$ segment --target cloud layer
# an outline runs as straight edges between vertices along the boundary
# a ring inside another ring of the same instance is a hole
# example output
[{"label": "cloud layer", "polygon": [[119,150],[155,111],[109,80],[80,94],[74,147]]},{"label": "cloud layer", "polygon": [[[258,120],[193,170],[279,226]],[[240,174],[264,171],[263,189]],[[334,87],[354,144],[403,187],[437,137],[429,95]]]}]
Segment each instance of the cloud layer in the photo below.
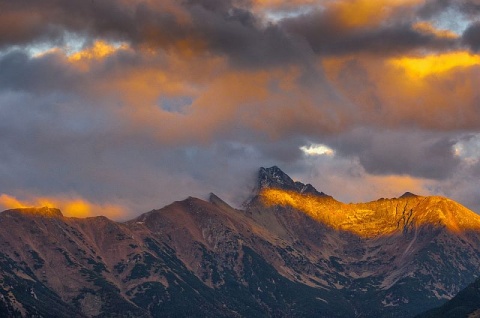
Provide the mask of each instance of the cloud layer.
[{"label": "cloud layer", "polygon": [[[107,214],[118,219],[130,217],[190,195],[204,197],[212,190],[237,206],[249,195],[258,167],[276,164],[293,175],[342,200],[367,200],[400,194],[400,190],[450,196],[480,213],[480,202],[475,177],[479,170],[480,106],[479,3],[473,0],[449,1],[392,0],[382,4],[366,0],[294,1],[224,0],[148,1],[20,1],[6,0],[0,4],[0,192],[4,196],[1,205],[39,203],[43,197],[66,207],[71,202],[83,202],[88,215]],[[314,144],[326,145],[332,152],[313,154],[302,151]],[[462,17],[461,23],[452,24],[448,18]]]}]

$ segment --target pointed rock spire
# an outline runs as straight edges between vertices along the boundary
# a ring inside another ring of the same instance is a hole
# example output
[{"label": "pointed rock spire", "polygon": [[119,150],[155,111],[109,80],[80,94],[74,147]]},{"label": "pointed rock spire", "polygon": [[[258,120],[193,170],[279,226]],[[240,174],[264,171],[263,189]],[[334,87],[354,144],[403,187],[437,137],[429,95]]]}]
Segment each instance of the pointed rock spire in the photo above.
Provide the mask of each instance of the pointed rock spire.
[{"label": "pointed rock spire", "polygon": [[405,192],[404,194],[399,197],[400,198],[409,198],[418,197],[417,195],[410,192]]},{"label": "pointed rock spire", "polygon": [[258,173],[257,191],[258,192],[264,189],[272,188],[276,188],[284,190],[293,191],[303,194],[309,194],[321,196],[329,196],[324,193],[318,191],[310,184],[305,184],[301,182],[295,181],[278,167],[277,166],[273,166],[269,168],[260,167],[259,174]]},{"label": "pointed rock spire", "polygon": [[278,188],[286,190],[297,190],[297,187],[294,181],[286,174],[282,170],[276,166],[271,166],[273,167],[267,168],[261,167],[259,171],[258,178],[258,189],[261,190],[267,188]]}]

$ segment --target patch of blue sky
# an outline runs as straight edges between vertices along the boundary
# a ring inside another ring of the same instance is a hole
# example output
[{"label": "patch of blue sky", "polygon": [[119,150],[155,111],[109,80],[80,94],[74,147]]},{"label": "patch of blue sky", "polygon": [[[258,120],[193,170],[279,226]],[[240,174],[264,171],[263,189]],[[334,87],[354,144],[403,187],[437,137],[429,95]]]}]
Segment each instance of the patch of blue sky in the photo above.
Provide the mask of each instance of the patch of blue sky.
[{"label": "patch of blue sky", "polygon": [[[18,45],[10,46],[0,52],[0,56],[7,54],[15,50],[21,50],[27,53],[32,58],[41,56],[49,52],[56,50],[60,50],[67,55],[72,55],[90,46],[95,39],[90,38],[83,35],[69,32],[65,32],[61,38],[53,40],[43,40],[37,41],[23,45]],[[124,42],[118,41],[106,41],[111,45],[117,48],[125,44]]]},{"label": "patch of blue sky", "polygon": [[454,147],[455,154],[461,158],[469,162],[475,162],[480,160],[480,133],[478,134],[471,135],[456,143]]},{"label": "patch of blue sky", "polygon": [[438,15],[431,21],[434,27],[438,29],[445,30],[449,30],[457,34],[457,35],[461,35],[468,27],[472,21],[471,19],[461,12],[454,8],[449,8]]},{"label": "patch of blue sky", "polygon": [[185,95],[183,96],[174,96],[172,97],[168,96],[164,96],[160,97],[157,101],[157,104],[162,110],[173,113],[177,113],[184,114],[191,105],[192,104],[194,99],[190,96]]}]

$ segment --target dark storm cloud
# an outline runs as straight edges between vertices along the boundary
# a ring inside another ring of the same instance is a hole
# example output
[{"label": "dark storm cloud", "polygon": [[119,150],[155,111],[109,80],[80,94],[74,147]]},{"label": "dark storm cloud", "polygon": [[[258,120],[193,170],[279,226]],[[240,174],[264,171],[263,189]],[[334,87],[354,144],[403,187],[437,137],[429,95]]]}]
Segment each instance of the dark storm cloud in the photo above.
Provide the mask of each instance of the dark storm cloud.
[{"label": "dark storm cloud", "polygon": [[417,131],[408,132],[372,130],[368,129],[357,129],[336,139],[332,144],[340,156],[356,157],[367,172],[376,175],[386,175],[390,174],[407,175],[423,178],[442,180],[452,175],[461,162],[460,158],[455,156],[453,146],[458,142],[451,137]]},{"label": "dark storm cloud", "polygon": [[[128,26],[131,26],[132,15],[120,14],[120,6],[115,5],[114,1],[54,1],[56,0],[42,2],[34,1],[23,1],[5,0],[0,5],[0,45],[7,46],[5,45],[24,44],[39,41],[46,39],[58,39],[63,37],[65,31],[88,31],[88,29],[98,29],[104,32],[112,31],[119,32],[128,30]],[[122,27],[121,20],[125,22],[125,28]]]},{"label": "dark storm cloud", "polygon": [[330,55],[356,53],[363,52],[381,55],[401,54],[411,50],[419,48],[444,49],[450,48],[455,44],[455,40],[442,38],[438,38],[436,35],[423,33],[413,28],[412,23],[408,23],[401,21],[391,24],[386,24],[371,26],[365,26],[357,28],[347,28],[334,16],[329,16],[329,11],[325,12],[316,12],[304,15],[296,18],[285,20],[283,23],[286,29],[295,34],[304,37],[315,53],[323,55]]},{"label": "dark storm cloud", "polygon": [[418,12],[419,15],[425,18],[430,18],[440,13],[454,4],[454,1],[448,0],[428,0],[430,1],[426,1],[423,5],[419,7]]},{"label": "dark storm cloud", "polygon": [[480,22],[476,22],[478,23],[474,23],[467,28],[463,34],[462,39],[465,44],[470,47],[472,51],[478,52],[480,49]]},{"label": "dark storm cloud", "polygon": [[[168,9],[163,7],[161,2],[157,5],[144,3],[136,4],[114,1],[52,1],[48,3],[33,1],[7,1],[0,9],[0,46],[4,46],[53,39],[61,42],[65,35],[61,30],[93,37],[101,37],[132,42],[132,44],[164,49],[172,49],[180,41],[190,41],[192,49],[198,43],[197,50],[228,56],[234,64],[247,65],[268,65],[288,62],[292,60],[301,61],[309,55],[297,43],[278,26],[270,24],[265,25],[251,12],[237,5],[235,1],[186,1],[178,8],[188,21],[183,21]],[[27,21],[19,24],[18,21]]]},{"label": "dark storm cloud", "polygon": [[122,71],[145,67],[166,67],[161,55],[152,60],[147,62],[142,55],[129,52],[119,52],[97,63],[93,61],[89,70],[85,71],[71,63],[62,52],[52,52],[38,56],[33,57],[22,50],[16,49],[0,56],[0,90],[24,91],[30,93],[43,94],[41,93],[83,91],[85,94],[85,90],[93,82],[104,77],[110,77],[117,71]]},{"label": "dark storm cloud", "polygon": [[0,57],[0,89],[21,90],[31,92],[39,92],[53,90],[68,90],[69,88],[79,84],[79,79],[76,72],[58,56],[54,54],[46,55],[45,57],[33,59],[24,52],[17,50]]},{"label": "dark storm cloud", "polygon": [[272,24],[262,25],[262,22],[251,12],[245,9],[233,7],[228,7],[223,10],[215,9],[211,11],[210,6],[198,5],[197,4],[188,8],[201,39],[207,42],[210,50],[226,55],[236,64],[243,66],[277,65],[284,63],[308,61],[309,52],[302,45],[299,41],[292,36],[284,32],[280,26]]},{"label": "dark storm cloud", "polygon": [[[454,40],[441,38],[415,30],[406,19],[396,19],[392,23],[369,27],[351,28],[344,26],[342,21],[328,10],[324,12],[314,12],[287,19],[277,24],[266,22],[254,14],[246,1],[185,1],[180,4],[129,3],[120,1],[51,1],[5,1],[0,8],[0,46],[30,43],[47,39],[64,40],[66,31],[82,35],[127,41],[135,45],[159,48],[167,50],[174,49],[180,41],[187,41],[197,54],[210,53],[227,56],[233,64],[248,67],[268,66],[289,63],[308,65],[313,53],[322,54],[346,54],[358,52],[366,52],[378,54],[397,54],[418,48],[430,48],[443,49],[454,45]],[[173,6],[177,11],[169,9]]]}]

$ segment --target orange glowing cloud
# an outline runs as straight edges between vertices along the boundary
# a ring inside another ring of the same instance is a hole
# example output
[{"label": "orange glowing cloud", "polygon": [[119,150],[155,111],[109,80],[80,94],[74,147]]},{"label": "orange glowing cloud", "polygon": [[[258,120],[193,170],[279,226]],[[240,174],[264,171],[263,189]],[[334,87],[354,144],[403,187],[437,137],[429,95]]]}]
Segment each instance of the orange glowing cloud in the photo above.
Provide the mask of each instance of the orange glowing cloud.
[{"label": "orange glowing cloud", "polygon": [[28,204],[26,205],[20,201],[16,199],[17,198],[5,194],[1,194],[0,197],[0,206],[1,206],[5,209],[11,209],[20,208],[24,208],[29,206]]},{"label": "orange glowing cloud", "polygon": [[461,51],[447,53],[431,54],[418,57],[404,57],[389,59],[382,59],[359,55],[324,59],[322,65],[332,86],[354,105],[366,122],[392,129],[407,123],[413,127],[443,129],[473,128],[478,129],[480,120],[480,115],[476,107],[480,78],[475,75],[480,70],[480,56]]},{"label": "orange glowing cloud", "polygon": [[43,207],[56,208],[60,209],[65,216],[82,218],[103,215],[113,219],[117,219],[125,216],[126,212],[124,208],[118,205],[112,204],[99,204],[93,203],[78,197],[70,198],[35,197],[28,200],[19,200],[18,198],[5,194],[0,194],[0,207],[3,209],[11,209],[31,207]]},{"label": "orange glowing cloud", "polygon": [[126,44],[117,45],[113,45],[101,40],[96,40],[92,46],[80,51],[74,53],[68,56],[68,60],[71,62],[76,62],[84,60],[89,60],[102,59],[109,56],[113,54],[118,50],[129,48]]},{"label": "orange glowing cloud", "polygon": [[[189,69],[181,65],[177,66],[173,58],[172,67],[176,72],[166,69],[137,69],[125,72],[97,85],[98,93],[114,92],[131,106],[119,108],[116,113],[119,119],[125,126],[125,131],[142,131],[153,135],[163,143],[180,143],[194,140],[207,143],[216,134],[220,134],[234,126],[244,126],[254,130],[261,130],[267,137],[276,138],[282,133],[279,128],[289,129],[289,121],[296,118],[300,121],[307,118],[312,123],[318,124],[319,118],[315,119],[319,111],[309,99],[309,95],[303,92],[297,81],[302,72],[296,67],[265,71],[246,71],[226,70],[224,59],[205,60]],[[164,110],[158,100],[162,97],[183,96],[192,96],[192,101],[181,113]],[[265,125],[264,120],[267,116],[278,125]]]},{"label": "orange glowing cloud", "polygon": [[458,38],[459,36],[455,33],[452,31],[439,29],[435,27],[430,23],[426,21],[422,21],[417,23],[413,25],[413,28],[418,31],[427,34],[431,34],[441,38],[454,39]]},{"label": "orange glowing cloud", "polygon": [[405,57],[393,59],[389,62],[393,65],[405,71],[408,76],[415,78],[423,78],[428,76],[441,74],[456,68],[468,68],[472,66],[480,65],[480,55],[476,55],[463,51],[439,54],[433,54],[420,57]]},{"label": "orange glowing cloud", "polygon": [[226,62],[224,58],[211,56],[202,56],[197,53],[202,50],[202,41],[184,39],[175,42],[171,51],[159,53],[158,48],[146,45],[136,48],[135,54],[142,55],[142,63],[132,66],[119,67],[110,72],[102,73],[103,77],[96,77],[91,86],[92,91],[90,93],[99,96],[104,96],[120,98],[124,104],[129,106],[118,110],[122,113],[122,119],[135,122],[138,117],[150,118],[161,111],[161,105],[157,102],[162,98],[174,98],[180,96],[197,96],[210,81],[225,69]]},{"label": "orange glowing cloud", "polygon": [[353,0],[329,0],[325,1],[311,0],[295,0],[291,1],[281,0],[255,0],[253,3],[255,7],[263,10],[268,9],[294,8],[300,6],[313,6],[333,11],[338,13],[349,26],[356,26],[365,25],[386,17],[396,8],[404,6],[410,6],[419,4],[423,2],[422,0],[393,0],[385,1]]},{"label": "orange glowing cloud", "polygon": [[343,1],[333,1],[329,9],[337,15],[342,22],[342,25],[353,28],[365,26],[372,26],[384,21],[395,12],[395,10],[401,7],[416,5],[422,2],[421,0],[398,0],[382,1],[360,0],[345,0]]}]

